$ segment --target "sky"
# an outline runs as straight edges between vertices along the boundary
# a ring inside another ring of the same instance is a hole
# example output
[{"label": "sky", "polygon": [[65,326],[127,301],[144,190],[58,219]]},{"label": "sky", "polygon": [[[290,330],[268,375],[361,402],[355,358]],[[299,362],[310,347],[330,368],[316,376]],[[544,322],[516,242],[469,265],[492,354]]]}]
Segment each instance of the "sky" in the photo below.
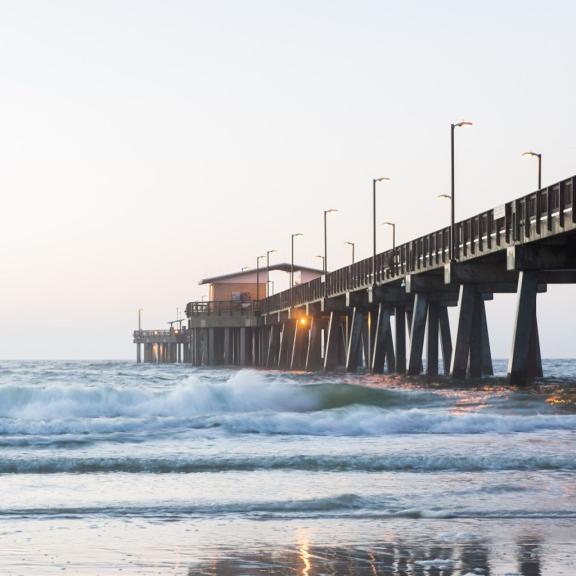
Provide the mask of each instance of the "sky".
[{"label": "sky", "polygon": [[[542,152],[544,186],[576,174],[574,42],[575,3],[567,1],[509,1],[243,0],[97,0],[0,0],[0,358],[134,358],[131,336],[141,306],[144,328],[163,328],[187,302],[207,294],[199,279],[255,265],[257,256],[274,248],[273,262],[289,261],[291,233],[304,233],[296,242],[296,261],[314,267],[323,248],[322,210],[337,207],[329,222],[329,268],[348,265],[351,251],[344,241],[355,241],[357,259],[371,255],[371,185],[373,177],[391,177],[379,190],[378,221],[396,221],[398,244],[448,224],[450,206],[436,195],[449,192],[449,124],[466,118],[475,125],[457,133],[457,219],[465,218],[536,189],[536,164],[520,154],[529,148]],[[571,317],[575,286],[553,286],[538,299],[542,354],[548,357],[576,357]],[[494,357],[508,356],[514,309],[514,296],[498,295],[487,306]],[[378,251],[391,246],[390,228],[378,228]],[[277,290],[287,280],[276,278]]]}]

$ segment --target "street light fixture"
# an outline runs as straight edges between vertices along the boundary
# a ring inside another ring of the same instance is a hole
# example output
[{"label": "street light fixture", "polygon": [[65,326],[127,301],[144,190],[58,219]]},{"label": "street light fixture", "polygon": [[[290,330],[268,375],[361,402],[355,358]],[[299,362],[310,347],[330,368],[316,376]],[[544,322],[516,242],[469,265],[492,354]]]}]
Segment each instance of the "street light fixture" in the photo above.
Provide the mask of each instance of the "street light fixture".
[{"label": "street light fixture", "polygon": [[290,280],[290,287],[292,290],[294,283],[294,238],[297,237],[303,236],[303,234],[301,233],[293,233],[295,234],[291,234],[291,259]]},{"label": "street light fixture", "polygon": [[537,153],[533,151],[527,151],[523,153],[522,152],[522,156],[531,156],[537,158],[538,162],[538,190],[542,190],[542,181],[541,183],[542,175],[542,155],[541,153]]},{"label": "street light fixture", "polygon": [[322,261],[322,267],[323,271],[327,271],[326,270],[324,262],[324,256],[322,255],[317,255],[314,257],[321,259]]},{"label": "street light fixture", "polygon": [[390,177],[381,177],[373,179],[373,247],[372,270],[372,282],[375,283],[376,271],[376,187],[377,183],[385,181],[390,181]]},{"label": "street light fixture", "polygon": [[350,241],[346,241],[345,244],[350,245],[352,250],[351,249],[352,255],[352,264],[356,263],[355,262],[355,243]]},{"label": "street light fixture", "polygon": [[455,241],[455,171],[454,148],[455,148],[454,141],[455,129],[459,127],[472,126],[474,123],[467,121],[462,121],[455,124],[451,123],[451,197],[450,195],[451,203],[451,215],[450,238],[450,260],[454,260],[455,245],[454,247]]},{"label": "street light fixture", "polygon": [[323,262],[324,274],[327,275],[327,214],[337,212],[337,209],[332,208],[324,211],[324,258]]}]

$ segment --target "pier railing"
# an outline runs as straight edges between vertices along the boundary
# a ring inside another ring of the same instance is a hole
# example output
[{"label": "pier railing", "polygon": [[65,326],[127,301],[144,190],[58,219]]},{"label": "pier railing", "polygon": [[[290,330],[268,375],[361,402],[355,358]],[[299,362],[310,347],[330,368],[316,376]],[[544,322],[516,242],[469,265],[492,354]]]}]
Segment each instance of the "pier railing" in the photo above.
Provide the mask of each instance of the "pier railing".
[{"label": "pier railing", "polygon": [[197,301],[195,302],[189,302],[186,307],[186,314],[188,317],[199,316],[251,316],[257,313],[258,307],[258,302],[248,301]]},{"label": "pier railing", "polygon": [[[563,231],[569,217],[571,228],[576,221],[576,177],[572,177],[456,223],[454,227],[454,259],[459,262],[475,258],[485,253],[504,249],[508,246],[527,242]],[[373,259],[370,257],[293,288],[280,292],[261,301],[261,309],[264,313],[275,312],[352,291],[397,280],[409,274],[441,267],[450,261],[450,227],[446,227],[376,255],[373,273]]]}]

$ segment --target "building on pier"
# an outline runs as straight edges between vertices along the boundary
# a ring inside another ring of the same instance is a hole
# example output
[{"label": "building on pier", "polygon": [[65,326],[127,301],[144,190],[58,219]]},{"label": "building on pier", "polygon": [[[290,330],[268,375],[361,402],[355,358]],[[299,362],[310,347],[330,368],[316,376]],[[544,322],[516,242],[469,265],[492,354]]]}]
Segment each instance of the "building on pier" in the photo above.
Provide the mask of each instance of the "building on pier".
[{"label": "building on pier", "polygon": [[196,365],[222,366],[227,365],[258,365],[262,343],[257,331],[261,325],[260,304],[270,296],[270,272],[293,273],[293,285],[297,286],[319,278],[323,271],[315,268],[282,263],[271,265],[267,268],[244,270],[201,280],[199,284],[208,286],[209,299],[205,301],[192,301],[185,306],[187,326],[165,330],[138,330],[134,332],[134,341],[137,345],[137,361],[152,362],[184,362]]},{"label": "building on pier", "polygon": [[[455,378],[478,378],[493,373],[485,305],[501,293],[516,293],[517,303],[508,372],[511,383],[522,385],[543,374],[537,316],[537,295],[546,291],[549,284],[576,284],[576,177],[572,177],[444,228],[424,235],[385,252],[323,275],[320,270],[298,269],[305,273],[301,283],[276,294],[260,293],[261,282],[252,271],[207,279],[212,297],[209,302],[190,302],[186,308],[188,326],[177,335],[182,348],[180,360],[197,365],[235,365],[297,370],[364,370],[415,375],[423,372],[423,355],[426,348],[425,374],[438,376],[441,352],[445,374]],[[448,307],[458,307],[454,338],[448,318]],[[166,354],[144,353],[145,361],[162,361]],[[273,268],[290,271],[289,264]]]}]

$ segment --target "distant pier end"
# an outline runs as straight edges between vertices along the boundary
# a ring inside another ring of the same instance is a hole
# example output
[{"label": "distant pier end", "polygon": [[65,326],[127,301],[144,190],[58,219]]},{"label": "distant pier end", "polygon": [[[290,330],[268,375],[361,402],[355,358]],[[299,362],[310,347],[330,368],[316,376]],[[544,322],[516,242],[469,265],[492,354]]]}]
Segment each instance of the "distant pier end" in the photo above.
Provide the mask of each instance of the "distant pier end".
[{"label": "distant pier end", "polygon": [[[291,265],[277,265],[203,280],[210,285],[210,301],[189,303],[186,307],[186,325],[164,331],[136,331],[137,359],[142,361],[141,344],[145,362],[186,362],[198,366],[234,365],[297,370],[361,370],[416,375],[424,372],[432,377],[439,373],[441,353],[444,374],[457,378],[478,378],[493,373],[485,305],[499,293],[516,293],[516,308],[508,371],[511,384],[522,385],[543,374],[537,316],[537,294],[546,291],[549,284],[576,283],[576,176],[527,195],[333,272],[296,267],[301,277],[292,288],[270,296],[268,270],[291,271]],[[454,338],[448,320],[448,307],[459,307]]]}]

